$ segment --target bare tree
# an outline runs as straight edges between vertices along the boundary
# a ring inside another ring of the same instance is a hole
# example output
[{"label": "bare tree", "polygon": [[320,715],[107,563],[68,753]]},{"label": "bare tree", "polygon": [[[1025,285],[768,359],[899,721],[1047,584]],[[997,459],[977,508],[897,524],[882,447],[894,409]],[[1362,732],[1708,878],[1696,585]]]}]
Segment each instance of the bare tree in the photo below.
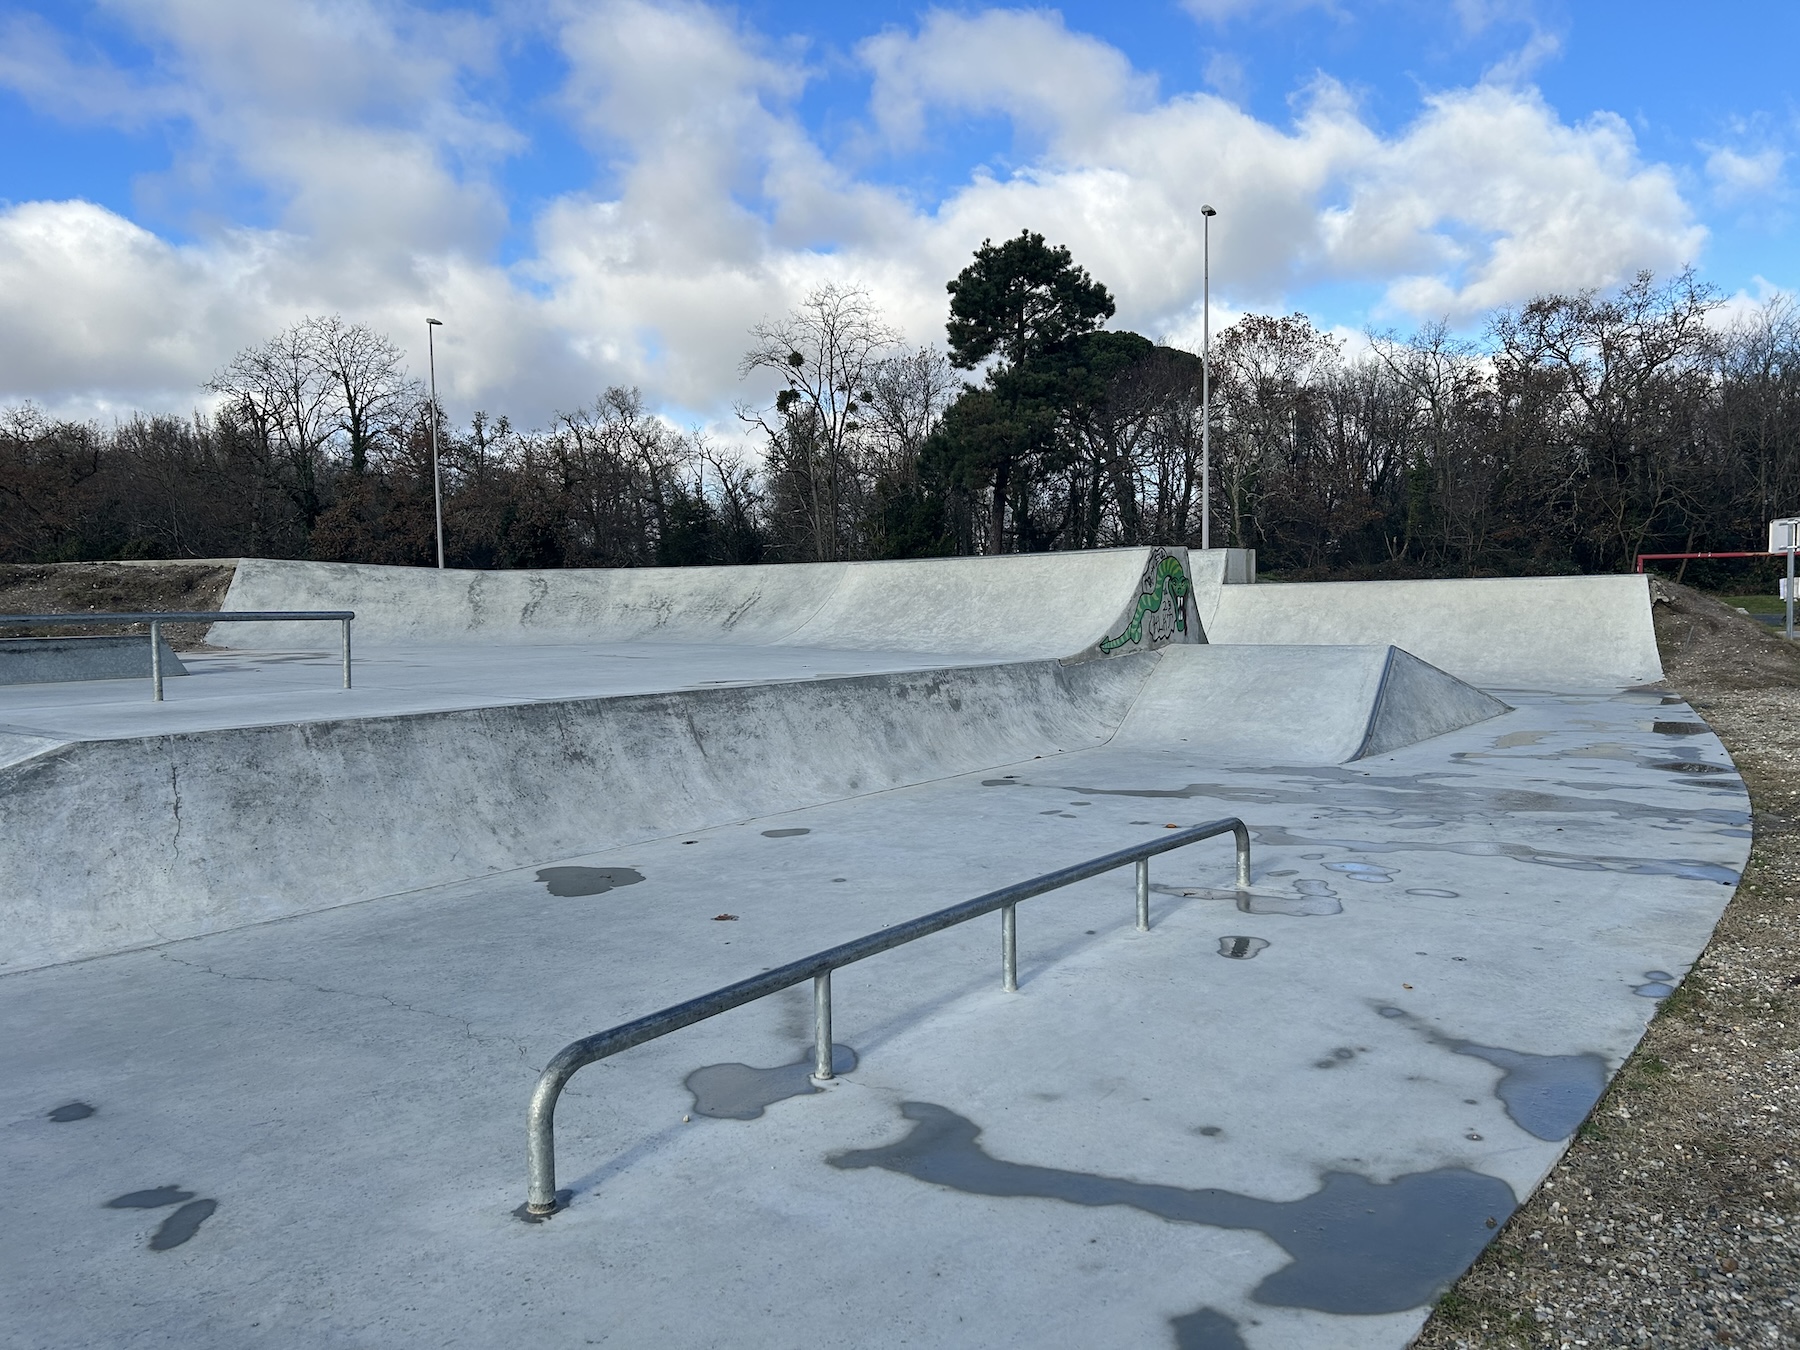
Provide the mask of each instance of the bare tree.
[{"label": "bare tree", "polygon": [[883,320],[864,288],[830,283],[813,290],[799,306],[779,320],[765,320],[752,329],[753,344],[740,363],[741,376],[761,371],[776,375],[783,385],[769,409],[738,408],[739,417],[762,430],[781,471],[796,485],[806,504],[815,561],[830,561],[846,555],[843,512],[847,476],[860,471],[856,452],[864,442],[864,407],[874,400],[870,385],[878,363],[897,343],[900,335]]}]

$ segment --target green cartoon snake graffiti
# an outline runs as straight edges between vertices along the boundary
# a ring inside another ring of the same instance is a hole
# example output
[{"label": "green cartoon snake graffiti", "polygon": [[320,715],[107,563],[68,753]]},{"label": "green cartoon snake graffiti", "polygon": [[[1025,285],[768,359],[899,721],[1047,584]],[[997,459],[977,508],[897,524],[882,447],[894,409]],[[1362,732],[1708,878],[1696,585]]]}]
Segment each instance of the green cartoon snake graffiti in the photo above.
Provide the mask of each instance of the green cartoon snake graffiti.
[{"label": "green cartoon snake graffiti", "polygon": [[1190,592],[1191,584],[1180,561],[1174,557],[1163,554],[1152,559],[1143,576],[1130,620],[1121,632],[1100,642],[1099,649],[1102,654],[1109,654],[1123,647],[1137,644],[1142,640],[1143,624],[1146,616],[1158,613],[1169,598],[1175,601],[1175,632],[1186,634],[1186,599]]}]

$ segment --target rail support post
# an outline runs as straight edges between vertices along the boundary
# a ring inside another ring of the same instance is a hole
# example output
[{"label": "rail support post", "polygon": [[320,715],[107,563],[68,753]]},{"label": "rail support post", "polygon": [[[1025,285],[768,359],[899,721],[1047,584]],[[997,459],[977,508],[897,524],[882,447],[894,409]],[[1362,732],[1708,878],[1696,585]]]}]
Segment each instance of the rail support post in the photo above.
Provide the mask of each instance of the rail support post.
[{"label": "rail support post", "polygon": [[343,688],[347,690],[352,688],[351,644],[351,622],[349,618],[345,618],[341,620],[342,626],[342,660]]},{"label": "rail support post", "polygon": [[153,620],[149,623],[153,694],[153,701],[164,701],[161,649],[160,623]]},{"label": "rail support post", "polygon": [[1003,988],[1005,992],[1017,992],[1016,929],[1016,905],[1006,905],[1001,910],[1002,928]]},{"label": "rail support post", "polygon": [[821,1082],[834,1079],[832,1038],[831,973],[828,969],[814,977],[814,1009],[815,1061],[812,1078]]},{"label": "rail support post", "polygon": [[1147,858],[1136,861],[1136,927],[1138,931],[1150,931],[1149,907],[1149,862]]}]

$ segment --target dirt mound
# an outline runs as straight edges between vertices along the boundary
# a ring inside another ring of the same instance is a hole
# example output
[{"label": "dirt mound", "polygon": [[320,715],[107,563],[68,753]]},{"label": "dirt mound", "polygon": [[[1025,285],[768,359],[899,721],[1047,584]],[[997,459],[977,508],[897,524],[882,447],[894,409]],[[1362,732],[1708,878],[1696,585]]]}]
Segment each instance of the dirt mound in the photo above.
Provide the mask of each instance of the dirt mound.
[{"label": "dirt mound", "polygon": [[1699,688],[1750,690],[1800,685],[1800,641],[1791,642],[1739,611],[1686,586],[1654,577],[1650,584],[1658,643],[1669,683],[1687,692]]},{"label": "dirt mound", "polygon": [[[72,614],[111,612],[218,611],[233,577],[237,560],[99,562],[54,564],[0,564],[0,638],[118,634],[140,631],[115,625],[74,625],[52,629],[4,625],[5,614]],[[202,645],[207,625],[172,625],[164,630],[171,645],[188,650]]]}]

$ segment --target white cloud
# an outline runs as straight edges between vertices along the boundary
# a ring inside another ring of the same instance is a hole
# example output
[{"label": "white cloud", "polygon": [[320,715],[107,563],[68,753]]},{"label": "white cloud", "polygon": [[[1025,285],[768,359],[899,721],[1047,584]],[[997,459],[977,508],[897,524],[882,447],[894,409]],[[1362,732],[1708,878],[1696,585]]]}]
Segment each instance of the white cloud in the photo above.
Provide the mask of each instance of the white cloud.
[{"label": "white cloud", "polygon": [[1737,201],[1770,193],[1780,186],[1787,157],[1782,150],[1771,148],[1748,154],[1725,147],[1711,148],[1705,163],[1706,175],[1713,185],[1715,196],[1726,202]]},{"label": "white cloud", "polygon": [[[723,11],[695,3],[567,2],[533,17],[559,46],[570,74],[551,102],[597,157],[594,186],[549,200],[527,221],[529,255],[510,266],[495,260],[510,210],[490,170],[524,140],[479,94],[511,33],[494,22],[412,10],[399,0],[329,0],[264,7],[214,0],[114,0],[158,55],[146,74],[99,69],[83,117],[126,119],[133,89],[149,90],[192,131],[161,189],[166,200],[212,203],[207,184],[264,195],[272,205],[262,227],[214,226],[197,214],[181,245],[88,202],[26,203],[0,209],[0,400],[29,395],[51,404],[189,406],[200,383],[238,347],[308,313],[338,312],[383,328],[423,357],[422,316],[441,316],[440,379],[453,410],[481,406],[529,422],[591,398],[609,382],[639,383],[657,405],[728,420],[746,329],[827,279],[861,280],[914,342],[942,339],[944,285],[981,241],[1032,228],[1063,244],[1118,296],[1121,325],[1198,338],[1201,203],[1212,202],[1215,314],[1291,306],[1291,296],[1322,284],[1374,288],[1399,317],[1461,317],[1547,289],[1607,285],[1644,266],[1667,269],[1690,259],[1705,239],[1669,170],[1643,162],[1626,124],[1607,115],[1569,126],[1532,91],[1493,83],[1431,97],[1412,124],[1384,134],[1328,79],[1305,91],[1293,124],[1278,128],[1209,93],[1165,97],[1117,51],[1042,11],[929,12],[914,31],[887,29],[857,49],[872,79],[868,118],[881,138],[903,145],[960,116],[1006,116],[1032,148],[1023,167],[1003,178],[978,169],[928,207],[830,157],[796,111],[810,74],[803,50],[769,42]],[[23,89],[26,77],[0,60],[0,83]],[[80,74],[37,30],[33,41]]]}]

